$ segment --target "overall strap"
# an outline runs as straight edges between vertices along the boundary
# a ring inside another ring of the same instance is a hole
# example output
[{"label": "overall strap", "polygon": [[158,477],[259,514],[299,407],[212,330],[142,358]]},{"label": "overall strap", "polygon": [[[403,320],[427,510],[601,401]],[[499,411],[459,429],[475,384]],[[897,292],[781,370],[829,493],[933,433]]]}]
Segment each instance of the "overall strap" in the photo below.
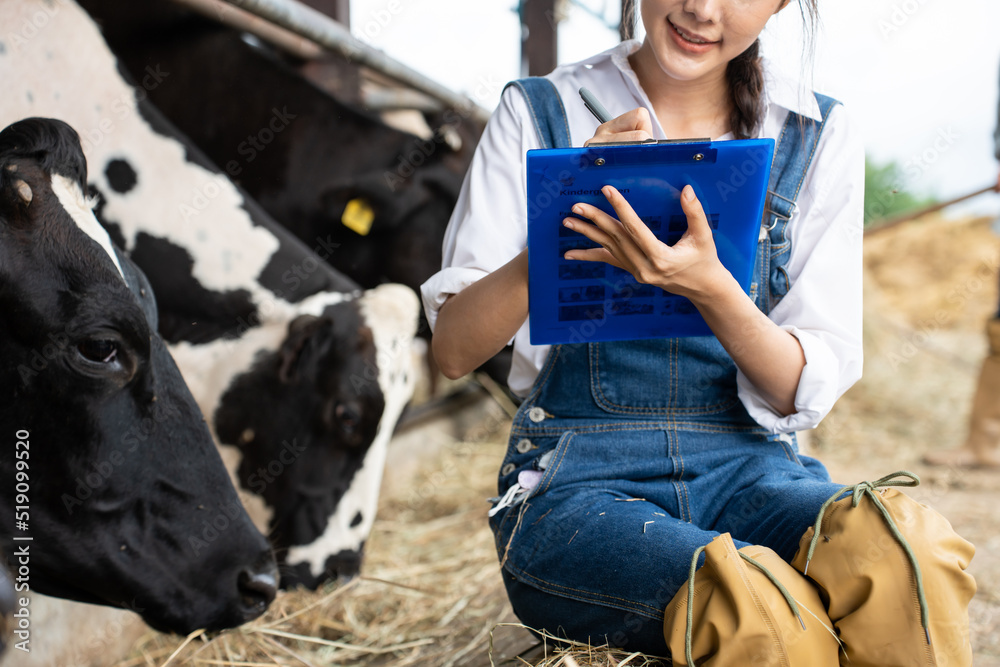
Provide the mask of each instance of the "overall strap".
[{"label": "overall strap", "polygon": [[560,95],[552,82],[543,77],[529,77],[510,82],[504,87],[516,86],[525,97],[543,148],[565,148],[571,146],[570,133],[564,107]]},{"label": "overall strap", "polygon": [[768,290],[756,289],[757,306],[766,313],[789,291],[790,283],[785,267],[791,254],[791,245],[786,236],[786,228],[794,214],[799,193],[831,111],[840,102],[830,97],[815,92],[821,115],[820,123],[790,111],[776,143],[769,182],[766,213],[761,235],[762,242],[766,239],[767,247],[762,243],[759,252],[767,252],[769,256],[765,261],[768,275],[760,277],[768,283]]}]

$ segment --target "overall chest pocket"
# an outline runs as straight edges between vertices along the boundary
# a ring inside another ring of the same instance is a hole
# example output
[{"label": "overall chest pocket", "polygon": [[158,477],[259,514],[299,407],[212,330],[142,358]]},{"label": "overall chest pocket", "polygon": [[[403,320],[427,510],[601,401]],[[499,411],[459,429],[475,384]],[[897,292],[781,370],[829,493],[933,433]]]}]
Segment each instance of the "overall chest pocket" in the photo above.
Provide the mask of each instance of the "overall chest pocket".
[{"label": "overall chest pocket", "polygon": [[715,337],[679,338],[589,343],[589,379],[593,399],[600,408],[610,413],[641,417],[674,418],[723,412],[738,404],[735,364]]}]

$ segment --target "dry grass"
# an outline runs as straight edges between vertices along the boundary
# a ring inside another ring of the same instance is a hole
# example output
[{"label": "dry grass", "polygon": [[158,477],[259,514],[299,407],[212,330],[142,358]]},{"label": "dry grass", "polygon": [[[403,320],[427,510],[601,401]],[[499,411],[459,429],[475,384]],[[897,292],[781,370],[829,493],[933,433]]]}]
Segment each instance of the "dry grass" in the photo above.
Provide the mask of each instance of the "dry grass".
[{"label": "dry grass", "polygon": [[[201,637],[180,648],[170,665],[367,665],[455,665],[474,652],[485,654],[491,630],[499,623],[513,620],[502,587],[492,537],[485,520],[488,497],[495,495],[495,469],[502,456],[508,422],[494,418],[495,431],[477,442],[453,442],[445,446],[435,465],[426,468],[411,488],[384,489],[377,522],[366,547],[367,555],[361,576],[348,583],[316,592],[296,591],[281,594],[262,619],[211,638]],[[150,633],[127,661],[118,666],[161,665],[183,643],[178,639]]]},{"label": "dry grass", "polygon": [[[474,429],[475,440],[453,441],[445,445],[434,461],[406,488],[384,489],[377,520],[370,539],[362,575],[348,583],[312,593],[300,590],[280,594],[265,616],[242,627],[210,637],[175,638],[151,632],[138,643],[131,656],[116,667],[218,666],[222,667],[293,666],[323,667],[331,665],[378,667],[383,665],[453,667],[477,665],[614,666],[647,667],[655,663],[643,656],[578,644],[549,650],[550,655],[532,663],[508,654],[512,631],[517,631],[517,648],[530,648],[535,642],[513,616],[502,585],[492,535],[486,523],[487,498],[495,495],[496,469],[504,451],[509,421],[500,408],[492,404],[493,413],[484,420],[491,430]],[[501,642],[508,645],[506,652],[496,649]]]}]

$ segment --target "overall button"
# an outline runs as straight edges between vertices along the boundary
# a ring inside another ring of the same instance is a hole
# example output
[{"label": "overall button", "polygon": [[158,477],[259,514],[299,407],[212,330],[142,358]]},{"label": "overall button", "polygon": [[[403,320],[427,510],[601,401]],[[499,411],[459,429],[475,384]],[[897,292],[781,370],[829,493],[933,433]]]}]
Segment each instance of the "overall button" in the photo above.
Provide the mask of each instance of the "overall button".
[{"label": "overall button", "polygon": [[521,439],[516,445],[516,449],[519,453],[524,454],[533,449],[534,447],[533,443],[528,439]]},{"label": "overall button", "polygon": [[506,476],[512,473],[516,468],[515,463],[508,463],[502,467],[501,471],[501,475]]},{"label": "overall button", "polygon": [[531,421],[535,423],[539,423],[543,421],[546,417],[545,412],[541,407],[535,406],[529,410],[528,416]]}]

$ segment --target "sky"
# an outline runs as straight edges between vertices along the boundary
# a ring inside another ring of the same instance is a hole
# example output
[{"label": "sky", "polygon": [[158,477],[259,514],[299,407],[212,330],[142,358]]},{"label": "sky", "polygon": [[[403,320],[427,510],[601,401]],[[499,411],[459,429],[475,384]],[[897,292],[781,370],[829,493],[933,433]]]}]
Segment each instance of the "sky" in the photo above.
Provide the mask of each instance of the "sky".
[{"label": "sky", "polygon": [[[895,160],[903,169],[903,187],[918,195],[931,195],[945,200],[997,182],[998,165],[993,156],[992,136],[997,120],[998,80],[1000,73],[1000,0],[819,0],[821,27],[816,37],[813,63],[802,63],[802,21],[794,2],[770,21],[762,37],[763,54],[785,73],[812,81],[812,88],[842,100],[862,134],[869,157],[879,163]],[[351,0],[351,31],[362,40],[491,110],[495,107],[504,83],[520,76],[520,29],[514,0]],[[572,62],[612,47],[618,40],[616,24],[620,0],[566,0],[567,13],[559,28],[559,63]],[[1000,195],[987,194],[948,210],[955,215],[967,213],[1000,214]]]}]

